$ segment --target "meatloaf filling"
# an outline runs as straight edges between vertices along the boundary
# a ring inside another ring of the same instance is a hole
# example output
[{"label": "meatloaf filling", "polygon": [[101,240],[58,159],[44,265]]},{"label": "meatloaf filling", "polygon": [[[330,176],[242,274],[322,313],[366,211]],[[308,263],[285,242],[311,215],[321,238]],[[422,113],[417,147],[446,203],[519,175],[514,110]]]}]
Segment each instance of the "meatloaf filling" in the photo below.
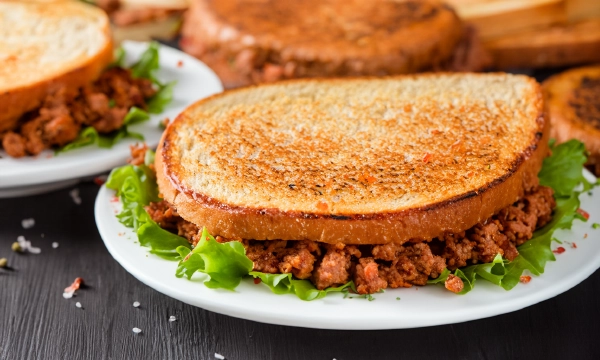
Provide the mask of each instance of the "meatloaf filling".
[{"label": "meatloaf filling", "polygon": [[40,108],[26,114],[21,118],[18,129],[0,135],[1,144],[8,155],[14,157],[22,157],[28,155],[36,155],[47,149],[54,147],[61,147],[75,140],[84,126],[92,126],[99,134],[107,134],[117,130],[122,127],[125,117],[132,105],[142,109],[147,109],[147,100],[157,93],[151,81],[147,79],[133,77],[129,69],[114,67],[104,72],[97,81],[79,89],[70,90],[66,88],[62,88],[46,97]]},{"label": "meatloaf filling", "polygon": [[[253,270],[268,273],[292,273],[297,279],[308,279],[319,289],[342,285],[353,279],[359,294],[374,293],[387,288],[410,287],[414,285],[425,285],[428,279],[437,278],[445,268],[452,270],[474,264],[492,262],[497,253],[512,261],[518,256],[517,246],[531,239],[535,230],[550,222],[553,209],[556,205],[551,187],[535,186],[518,201],[484,221],[461,233],[449,233],[429,241],[379,245],[362,245],[328,244],[305,240],[297,241],[271,240],[227,239],[217,235],[216,240],[220,242],[239,241],[244,245],[247,257],[253,261]],[[146,209],[152,219],[162,227],[184,237],[194,246],[199,240],[201,228],[181,218],[174,207],[164,201],[149,204]],[[450,291],[461,291],[461,284],[445,284]]]}]

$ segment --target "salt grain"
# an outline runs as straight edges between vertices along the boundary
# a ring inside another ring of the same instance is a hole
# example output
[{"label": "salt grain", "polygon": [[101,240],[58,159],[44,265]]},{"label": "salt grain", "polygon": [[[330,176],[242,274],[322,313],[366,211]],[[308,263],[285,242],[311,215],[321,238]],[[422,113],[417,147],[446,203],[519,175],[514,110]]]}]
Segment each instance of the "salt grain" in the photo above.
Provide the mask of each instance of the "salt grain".
[{"label": "salt grain", "polygon": [[140,303],[136,301],[133,303],[133,307],[138,308],[140,305]]},{"label": "salt grain", "polygon": [[31,242],[27,240],[26,240],[24,236],[18,236],[17,241],[21,248],[24,252],[26,251],[33,254],[37,254],[41,253],[41,249],[36,247],[31,246]]},{"label": "salt grain", "polygon": [[79,205],[83,202],[82,201],[79,195],[79,190],[77,187],[69,192],[69,194],[75,204]]},{"label": "salt grain", "polygon": [[52,244],[52,248],[55,249],[59,247],[59,243],[57,242],[53,242]]},{"label": "salt grain", "polygon": [[174,316],[170,316],[169,321],[169,322],[173,322],[176,321],[176,317]]},{"label": "salt grain", "polygon": [[134,333],[137,334],[141,333],[142,331],[142,330],[136,327],[134,327],[133,330]]},{"label": "salt grain", "polygon": [[82,308],[82,306],[80,302],[76,302],[76,304],[75,304],[77,308]]},{"label": "salt grain", "polygon": [[21,223],[23,228],[25,229],[29,229],[33,227],[35,224],[35,220],[32,218],[28,218],[30,219],[23,219]]},{"label": "salt grain", "polygon": [[215,353],[214,356],[215,358],[220,360],[224,360],[225,358],[224,356],[218,353]]}]

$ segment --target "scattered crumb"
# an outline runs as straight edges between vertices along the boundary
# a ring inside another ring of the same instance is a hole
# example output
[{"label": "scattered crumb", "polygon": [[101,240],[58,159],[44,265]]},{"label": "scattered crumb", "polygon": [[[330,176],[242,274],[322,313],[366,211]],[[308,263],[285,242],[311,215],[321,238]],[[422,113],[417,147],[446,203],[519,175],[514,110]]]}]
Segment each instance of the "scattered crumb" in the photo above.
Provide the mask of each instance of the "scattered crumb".
[{"label": "scattered crumb", "polygon": [[69,193],[69,194],[73,201],[76,205],[80,205],[82,202],[80,195],[79,195],[80,193],[78,188],[73,188]]},{"label": "scattered crumb", "polygon": [[138,334],[142,332],[142,330],[136,327],[135,327],[132,329],[135,334]]},{"label": "scattered crumb", "polygon": [[82,306],[80,302],[76,302],[76,304],[75,304],[77,308],[82,308]]},{"label": "scattered crumb", "polygon": [[524,284],[526,284],[530,282],[532,278],[530,277],[532,276],[524,275],[520,277],[520,282]]},{"label": "scattered crumb", "polygon": [[215,358],[220,360],[224,360],[225,358],[224,356],[218,353],[215,353],[214,356]]},{"label": "scattered crumb", "polygon": [[52,244],[52,248],[55,249],[59,247],[59,243],[57,242],[53,242]]},{"label": "scattered crumb", "polygon": [[63,296],[66,300],[72,298],[75,293],[80,287],[83,282],[83,278],[77,277],[72,284],[68,287],[64,289]]},{"label": "scattered crumb", "polygon": [[586,232],[583,237],[585,240],[588,236],[588,235]]},{"label": "scattered crumb", "polygon": [[[24,236],[18,236],[17,241],[18,244],[21,250],[21,251],[25,252],[26,251],[32,254],[37,254],[41,253],[41,249],[36,247],[31,246],[31,242],[27,240]],[[13,246],[14,248],[14,243]]]},{"label": "scattered crumb", "polygon": [[564,247],[558,247],[557,249],[553,250],[553,253],[557,254],[561,254],[565,252],[566,251]]},{"label": "scattered crumb", "polygon": [[106,182],[107,178],[107,176],[105,175],[102,175],[95,177],[94,180],[93,180],[96,185],[101,186]]},{"label": "scattered crumb", "polygon": [[576,249],[577,248],[577,244],[573,242],[571,245],[572,248]]},{"label": "scattered crumb", "polygon": [[174,316],[170,316],[169,321],[170,322],[175,322],[176,321],[176,317]]},{"label": "scattered crumb", "polygon": [[23,219],[21,222],[22,226],[24,229],[28,229],[32,228],[35,224],[35,220],[33,218],[29,218],[27,219]]},{"label": "scattered crumb", "polygon": [[140,305],[141,304],[137,301],[136,301],[133,303],[133,307],[138,308]]}]

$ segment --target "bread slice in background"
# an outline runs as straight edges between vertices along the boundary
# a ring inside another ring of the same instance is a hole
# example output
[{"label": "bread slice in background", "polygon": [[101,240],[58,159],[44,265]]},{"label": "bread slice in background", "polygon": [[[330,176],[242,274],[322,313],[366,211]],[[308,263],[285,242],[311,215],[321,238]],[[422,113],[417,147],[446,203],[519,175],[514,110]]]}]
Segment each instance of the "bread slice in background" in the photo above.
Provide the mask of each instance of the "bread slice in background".
[{"label": "bread slice in background", "polygon": [[113,49],[108,18],[102,10],[79,1],[28,2],[24,1],[0,1],[0,79],[0,134],[16,127],[19,118],[25,113],[38,107],[48,94],[52,93],[63,87],[78,88],[96,79],[113,58]]},{"label": "bread slice in background", "polygon": [[382,78],[298,80],[233,90],[201,101],[188,108],[166,129],[157,151],[156,166],[159,188],[166,201],[174,205],[183,218],[226,238],[308,240],[331,243],[364,244],[402,243],[409,240],[425,240],[466,230],[514,202],[537,183],[537,174],[546,155],[549,130],[543,115],[542,93],[538,85],[532,78],[503,74],[446,74]]},{"label": "bread slice in background", "polygon": [[564,142],[570,139],[577,139],[583,142],[590,154],[588,163],[597,176],[600,176],[600,65],[572,69],[553,76],[544,82],[543,87],[546,107],[552,124],[551,136],[559,142]]},{"label": "bread slice in background", "polygon": [[600,17],[567,25],[559,25],[505,36],[484,42],[484,46],[491,54],[495,66],[500,69],[521,68],[534,68],[553,67],[600,62]]}]

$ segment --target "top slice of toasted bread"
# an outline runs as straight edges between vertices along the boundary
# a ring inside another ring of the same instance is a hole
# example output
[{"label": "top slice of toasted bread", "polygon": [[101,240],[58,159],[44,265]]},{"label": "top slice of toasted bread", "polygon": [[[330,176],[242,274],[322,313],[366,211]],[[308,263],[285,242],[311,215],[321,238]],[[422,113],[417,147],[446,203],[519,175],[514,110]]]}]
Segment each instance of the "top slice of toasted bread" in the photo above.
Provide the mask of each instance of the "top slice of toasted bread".
[{"label": "top slice of toasted bread", "polygon": [[45,97],[61,87],[79,87],[94,80],[112,60],[112,44],[108,19],[104,11],[78,1],[58,1],[45,3],[21,1],[0,1],[0,110],[0,133],[14,128],[22,114],[38,107]]},{"label": "top slice of toasted bread", "polygon": [[547,127],[543,117],[542,95],[537,82],[527,77],[502,74],[445,74],[399,77],[292,81],[231,91],[200,101],[184,111],[166,131],[159,146],[156,165],[160,190],[166,200],[175,205],[182,217],[208,229],[213,234],[233,238],[298,240],[307,239],[332,243],[339,242],[359,244],[396,242],[437,237],[448,231],[455,232],[466,230],[517,200],[527,188],[535,185],[542,160],[547,154]]},{"label": "top slice of toasted bread", "polygon": [[546,107],[552,124],[551,136],[559,142],[564,142],[570,139],[577,139],[583,142],[590,154],[588,158],[589,164],[594,168],[596,175],[600,176],[600,65],[584,67],[569,70],[551,77],[543,83],[543,87]]}]

